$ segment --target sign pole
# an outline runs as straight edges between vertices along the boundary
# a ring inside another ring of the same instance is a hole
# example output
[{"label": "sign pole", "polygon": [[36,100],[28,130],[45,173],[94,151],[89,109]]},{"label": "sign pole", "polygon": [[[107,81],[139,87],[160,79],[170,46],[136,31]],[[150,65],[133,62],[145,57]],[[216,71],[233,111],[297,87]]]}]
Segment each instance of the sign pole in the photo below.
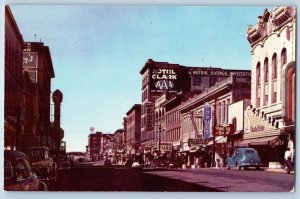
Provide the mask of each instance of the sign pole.
[{"label": "sign pole", "polygon": [[216,149],[215,145],[216,145],[215,141],[216,129],[216,102],[217,104],[216,100],[217,101],[215,97],[214,107],[213,118],[212,125],[213,141],[213,158],[212,158],[213,160],[212,165],[215,167],[216,166],[215,161],[215,153]]}]

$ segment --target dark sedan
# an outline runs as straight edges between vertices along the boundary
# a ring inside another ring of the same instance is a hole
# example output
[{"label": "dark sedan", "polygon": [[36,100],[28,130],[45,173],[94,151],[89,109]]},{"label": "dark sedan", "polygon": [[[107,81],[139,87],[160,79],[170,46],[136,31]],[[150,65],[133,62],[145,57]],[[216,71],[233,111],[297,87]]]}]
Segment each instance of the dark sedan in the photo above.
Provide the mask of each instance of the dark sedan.
[{"label": "dark sedan", "polygon": [[5,150],[4,153],[4,190],[11,191],[46,191],[47,187],[45,183],[39,180],[36,174],[32,171],[28,158],[24,153],[17,151],[9,150]]}]

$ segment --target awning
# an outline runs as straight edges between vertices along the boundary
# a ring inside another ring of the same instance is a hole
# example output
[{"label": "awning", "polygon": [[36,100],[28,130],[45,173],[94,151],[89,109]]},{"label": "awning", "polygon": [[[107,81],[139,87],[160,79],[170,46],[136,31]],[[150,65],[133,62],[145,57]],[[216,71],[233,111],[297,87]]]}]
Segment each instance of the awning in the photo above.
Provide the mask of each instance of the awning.
[{"label": "awning", "polygon": [[242,130],[237,130],[239,131],[235,131],[233,135],[239,135],[244,131]]},{"label": "awning", "polygon": [[[226,143],[227,141],[227,137],[221,136],[216,136],[215,139],[215,143],[219,143],[217,144],[222,143]],[[209,145],[213,145],[213,140],[211,140],[206,144],[205,145],[205,146]]]},{"label": "awning", "polygon": [[254,139],[244,140],[238,143],[237,142],[237,146],[247,146],[251,145],[255,146],[262,145],[273,145],[278,141],[279,137],[277,136],[272,136],[270,137],[256,138]]},{"label": "awning", "polygon": [[215,142],[218,143],[226,143],[227,141],[227,137],[222,136],[218,136],[215,138]]}]

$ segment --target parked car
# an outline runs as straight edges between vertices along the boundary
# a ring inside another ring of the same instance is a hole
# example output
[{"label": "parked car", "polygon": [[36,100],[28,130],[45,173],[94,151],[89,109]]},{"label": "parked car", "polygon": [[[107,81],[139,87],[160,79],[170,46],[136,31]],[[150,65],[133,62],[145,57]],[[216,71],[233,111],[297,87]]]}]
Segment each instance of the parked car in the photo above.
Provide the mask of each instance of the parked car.
[{"label": "parked car", "polygon": [[39,179],[32,169],[30,165],[29,160],[26,154],[23,153],[18,151],[9,150],[5,150],[4,153],[4,190],[9,191],[47,191],[47,186],[44,182]]},{"label": "parked car", "polygon": [[71,162],[66,154],[59,154],[58,157],[53,158],[53,159],[57,166],[57,169],[70,169],[71,167]]},{"label": "parked car", "polygon": [[135,161],[135,162],[132,163],[132,167],[135,168],[140,168],[140,163]]},{"label": "parked car", "polygon": [[133,161],[132,159],[128,159],[125,164],[126,167],[132,167]]},{"label": "parked car", "polygon": [[50,156],[49,153],[49,149],[46,147],[31,147],[26,149],[27,153],[27,154],[31,163],[32,168],[33,168],[38,176],[39,177],[43,180],[47,182],[51,182],[56,181],[57,173],[57,166],[56,164]]},{"label": "parked car", "polygon": [[233,155],[226,160],[227,166],[228,170],[229,169],[232,167],[236,167],[240,170],[242,169],[240,168],[256,167],[254,168],[259,169],[261,165],[262,167],[261,159],[256,149],[252,148],[236,148],[234,151]]},{"label": "parked car", "polygon": [[104,162],[104,166],[112,166],[112,163],[110,159],[106,159]]},{"label": "parked car", "polygon": [[84,153],[80,152],[70,152],[66,154],[68,155],[68,156],[72,162],[73,163],[78,163],[78,162],[80,163],[84,161],[85,161],[85,157]]}]

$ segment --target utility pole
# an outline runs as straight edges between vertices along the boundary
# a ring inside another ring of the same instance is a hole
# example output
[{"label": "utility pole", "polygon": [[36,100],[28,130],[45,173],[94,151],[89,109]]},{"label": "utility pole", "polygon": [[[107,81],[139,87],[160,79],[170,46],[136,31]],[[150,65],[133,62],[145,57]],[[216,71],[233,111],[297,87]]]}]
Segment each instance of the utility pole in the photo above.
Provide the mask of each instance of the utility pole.
[{"label": "utility pole", "polygon": [[161,128],[161,123],[160,122],[159,127],[158,131],[159,129],[158,142],[158,146],[159,156],[161,153],[160,149],[161,141],[161,132],[162,126]]}]

